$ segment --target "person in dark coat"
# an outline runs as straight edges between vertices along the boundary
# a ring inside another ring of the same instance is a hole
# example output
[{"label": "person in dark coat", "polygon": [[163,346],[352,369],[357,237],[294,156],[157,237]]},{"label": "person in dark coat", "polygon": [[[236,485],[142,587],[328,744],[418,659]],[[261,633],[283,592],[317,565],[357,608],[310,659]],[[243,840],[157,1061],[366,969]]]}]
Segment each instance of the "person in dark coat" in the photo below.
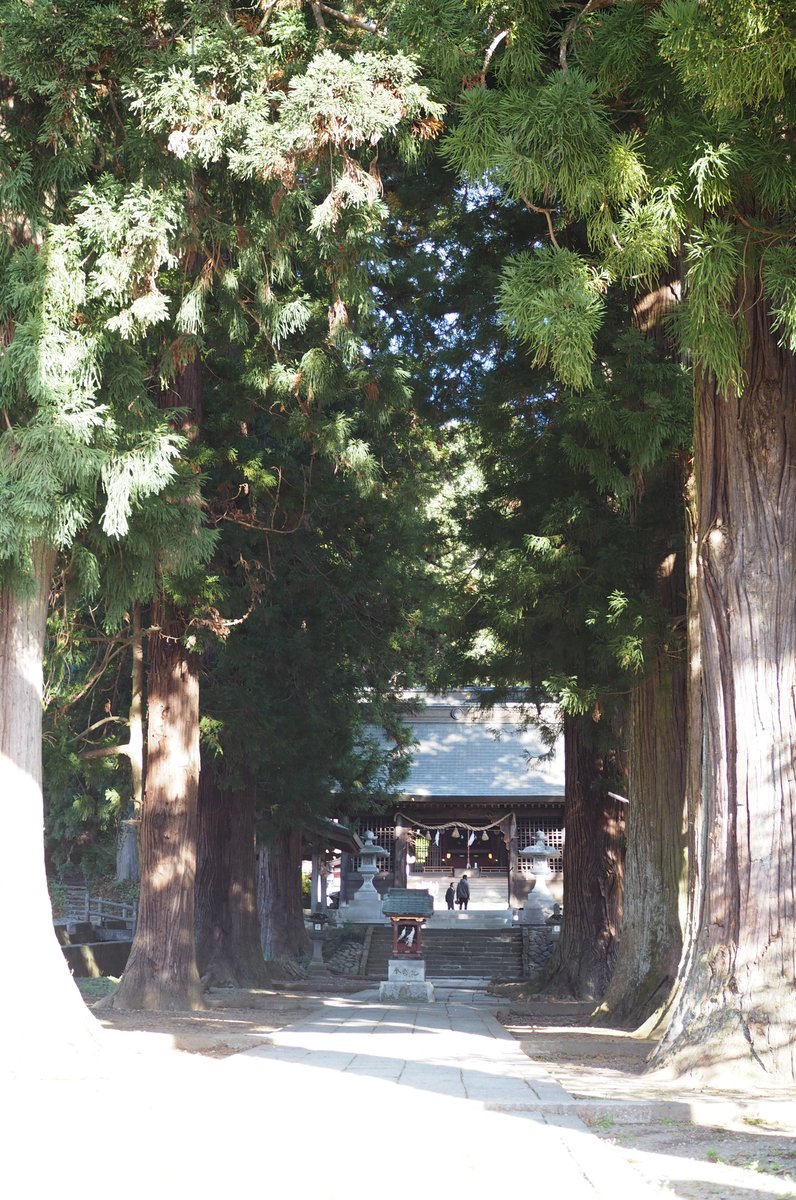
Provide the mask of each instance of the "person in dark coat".
[{"label": "person in dark coat", "polygon": [[453,880],[452,879],[445,894],[445,898],[447,906],[447,909],[453,911],[454,909],[455,889]]},{"label": "person in dark coat", "polygon": [[466,875],[463,875],[457,886],[455,895],[460,910],[467,910],[470,896],[470,890]]}]

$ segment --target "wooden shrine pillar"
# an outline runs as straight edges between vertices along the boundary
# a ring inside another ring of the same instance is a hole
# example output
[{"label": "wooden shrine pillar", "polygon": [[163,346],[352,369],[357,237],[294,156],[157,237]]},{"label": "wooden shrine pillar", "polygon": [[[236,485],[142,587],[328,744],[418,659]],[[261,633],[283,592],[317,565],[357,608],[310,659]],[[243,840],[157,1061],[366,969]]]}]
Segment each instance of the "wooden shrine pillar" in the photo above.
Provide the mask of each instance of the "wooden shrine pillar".
[{"label": "wooden shrine pillar", "polygon": [[500,830],[507,848],[508,854],[507,908],[521,908],[524,901],[524,894],[522,890],[522,874],[520,869],[518,836],[516,819],[513,814],[500,822]]},{"label": "wooden shrine pillar", "polygon": [[403,814],[397,813],[395,823],[394,856],[394,888],[408,888],[408,851],[409,829],[406,824],[406,819]]},{"label": "wooden shrine pillar", "polygon": [[340,904],[348,903],[351,897],[351,886],[350,882],[351,864],[352,855],[349,852],[343,851],[340,856],[341,861],[340,876]]},{"label": "wooden shrine pillar", "polygon": [[311,859],[311,885],[310,908],[313,913],[325,910],[325,895],[321,895],[324,890],[322,882],[322,865],[321,854],[316,850],[314,850]]}]

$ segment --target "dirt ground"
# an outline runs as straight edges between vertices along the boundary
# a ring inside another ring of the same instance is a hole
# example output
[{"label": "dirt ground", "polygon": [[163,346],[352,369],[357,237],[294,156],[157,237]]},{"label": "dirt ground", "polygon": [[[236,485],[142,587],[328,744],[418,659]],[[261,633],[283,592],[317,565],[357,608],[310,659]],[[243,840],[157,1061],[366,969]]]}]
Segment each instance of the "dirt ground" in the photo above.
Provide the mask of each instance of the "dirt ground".
[{"label": "dirt ground", "polygon": [[208,1009],[197,1013],[154,1013],[108,1010],[96,1006],[114,985],[105,980],[79,980],[78,984],[86,1002],[106,1029],[156,1035],[158,1048],[175,1052],[197,1054],[212,1058],[222,1058],[261,1046],[269,1033],[293,1023],[318,1007],[325,995],[351,994],[373,984],[337,977],[333,981],[313,982],[295,980],[271,989],[211,989],[204,994]]},{"label": "dirt ground", "polygon": [[772,1093],[763,1089],[736,1088],[726,1081],[710,1083],[664,1078],[648,1070],[646,1061],[656,1043],[621,1031],[588,1026],[591,1005],[542,998],[512,1002],[512,1008],[498,1017],[530,1058],[540,1062],[580,1104],[580,1115],[596,1134],[615,1145],[646,1178],[683,1200],[796,1200],[796,1091]]},{"label": "dirt ground", "polygon": [[[654,1044],[622,1032],[588,1027],[589,1006],[534,998],[516,1001],[498,1017],[530,1058],[540,1062],[577,1101],[580,1117],[601,1137],[611,1142],[646,1178],[685,1200],[796,1200],[796,1092],[776,1094],[658,1078],[645,1070],[645,1061]],[[193,1014],[149,1014],[95,1010],[103,1025],[109,1028],[139,1033],[160,1052],[195,1054],[213,1058],[224,1057],[262,1044],[268,1033],[297,1021],[322,1003],[324,997],[361,990],[364,982],[337,977],[329,981],[292,981],[274,989],[258,991],[212,990],[207,995],[208,1010]],[[104,991],[99,980],[94,991],[88,982],[82,987],[88,1003],[93,1006]]]}]

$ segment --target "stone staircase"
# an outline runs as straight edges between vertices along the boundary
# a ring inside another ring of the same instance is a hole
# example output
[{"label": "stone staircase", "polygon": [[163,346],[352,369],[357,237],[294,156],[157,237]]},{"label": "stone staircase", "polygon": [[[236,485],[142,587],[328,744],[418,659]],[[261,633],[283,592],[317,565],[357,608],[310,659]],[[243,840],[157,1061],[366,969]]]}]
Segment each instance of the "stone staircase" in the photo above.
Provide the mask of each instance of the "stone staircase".
[{"label": "stone staircase", "polygon": [[[490,875],[467,874],[471,894],[469,911],[490,912],[506,912],[508,904],[506,874]],[[451,874],[428,873],[417,875],[410,875],[407,882],[410,889],[428,889],[434,900],[435,914],[446,909],[444,896]],[[458,883],[460,873],[455,876],[454,882]]]},{"label": "stone staircase", "polygon": [[[462,927],[454,929],[426,928],[423,933],[423,945],[426,962],[426,975],[428,979],[443,978],[517,980],[522,979],[522,931],[519,927],[497,928]],[[370,978],[387,979],[388,961],[392,954],[392,929],[374,925],[365,972]]]}]

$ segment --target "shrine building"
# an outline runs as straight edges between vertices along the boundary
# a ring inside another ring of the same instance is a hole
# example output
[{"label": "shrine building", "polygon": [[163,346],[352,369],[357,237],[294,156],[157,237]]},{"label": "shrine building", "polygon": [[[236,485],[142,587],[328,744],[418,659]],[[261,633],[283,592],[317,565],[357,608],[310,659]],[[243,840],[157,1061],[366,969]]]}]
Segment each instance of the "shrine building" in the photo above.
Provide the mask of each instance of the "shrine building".
[{"label": "shrine building", "polygon": [[[533,842],[537,830],[544,831],[547,844],[562,848],[564,833],[564,753],[562,737],[550,753],[537,727],[524,721],[522,705],[508,700],[486,710],[479,705],[483,693],[476,689],[461,689],[440,696],[422,692],[411,694],[416,707],[405,719],[412,733],[412,765],[401,794],[382,815],[368,814],[348,824],[363,841],[367,830],[374,831],[376,844],[389,853],[374,883],[380,892],[391,886],[429,888],[439,909],[447,881],[466,873],[473,889],[491,907],[507,911],[523,907],[529,890],[530,862],[523,860],[521,850]],[[359,860],[353,853],[342,854],[340,902],[344,909],[360,885]],[[561,857],[550,860],[554,876],[560,881]]]}]

